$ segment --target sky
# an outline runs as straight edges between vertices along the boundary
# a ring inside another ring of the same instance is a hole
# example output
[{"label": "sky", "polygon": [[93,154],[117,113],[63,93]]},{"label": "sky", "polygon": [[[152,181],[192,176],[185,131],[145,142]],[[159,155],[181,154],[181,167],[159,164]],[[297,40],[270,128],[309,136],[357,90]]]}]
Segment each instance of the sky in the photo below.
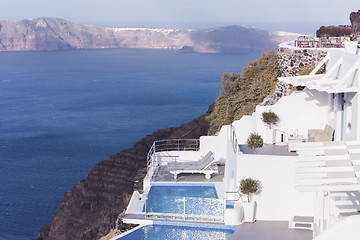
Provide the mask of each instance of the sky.
[{"label": "sky", "polygon": [[79,23],[107,27],[139,27],[162,28],[205,28],[240,24],[244,24],[271,30],[277,30],[301,33],[312,34],[322,25],[350,25],[349,14],[360,9],[359,0],[303,0],[299,1],[283,0],[0,0],[0,20],[16,20],[41,17],[56,17]]}]

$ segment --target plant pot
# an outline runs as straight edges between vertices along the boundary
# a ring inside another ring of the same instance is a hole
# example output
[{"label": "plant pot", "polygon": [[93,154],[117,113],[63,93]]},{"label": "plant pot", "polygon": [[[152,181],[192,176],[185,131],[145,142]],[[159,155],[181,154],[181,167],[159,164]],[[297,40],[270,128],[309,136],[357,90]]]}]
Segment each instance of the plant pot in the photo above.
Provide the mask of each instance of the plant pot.
[{"label": "plant pot", "polygon": [[358,41],[353,41],[351,42],[346,42],[344,43],[345,51],[346,52],[354,54],[358,53],[357,52]]},{"label": "plant pot", "polygon": [[256,203],[257,202],[253,201],[249,203],[248,202],[242,203],[243,207],[244,217],[244,222],[252,222],[252,223],[256,221]]},{"label": "plant pot", "polygon": [[243,209],[241,205],[235,205],[234,208],[227,208],[225,209],[224,218],[224,223],[227,225],[237,225],[241,224],[243,217]]}]

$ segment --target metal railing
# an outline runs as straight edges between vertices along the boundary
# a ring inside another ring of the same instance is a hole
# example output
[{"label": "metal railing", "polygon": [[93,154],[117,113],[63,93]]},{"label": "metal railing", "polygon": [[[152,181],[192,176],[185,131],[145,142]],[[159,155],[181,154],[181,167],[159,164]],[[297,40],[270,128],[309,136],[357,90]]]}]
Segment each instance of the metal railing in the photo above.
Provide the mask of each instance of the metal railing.
[{"label": "metal railing", "polygon": [[200,146],[200,142],[199,139],[166,139],[168,140],[163,140],[155,141],[154,143],[154,147],[156,151],[156,152],[171,151],[198,151]]},{"label": "metal railing", "polygon": [[225,201],[222,199],[208,198],[190,197],[180,197],[169,196],[165,201],[160,204],[146,199],[144,208],[145,214],[145,219],[160,220],[167,220],[190,221],[210,222],[223,223],[224,219]]},{"label": "metal railing", "polygon": [[350,41],[350,37],[327,37],[313,38],[305,36],[302,36],[295,40],[295,47],[304,48],[343,48],[344,46],[344,42],[346,41]]},{"label": "metal railing", "polygon": [[[199,139],[166,139],[168,140],[163,140],[155,141],[152,145],[147,155],[147,177],[151,179],[155,174],[160,163],[159,162],[155,155],[155,153],[161,152],[176,151],[198,151],[200,147],[200,143]],[[162,157],[167,157],[174,158],[175,162],[177,156],[165,156],[165,155]]]}]

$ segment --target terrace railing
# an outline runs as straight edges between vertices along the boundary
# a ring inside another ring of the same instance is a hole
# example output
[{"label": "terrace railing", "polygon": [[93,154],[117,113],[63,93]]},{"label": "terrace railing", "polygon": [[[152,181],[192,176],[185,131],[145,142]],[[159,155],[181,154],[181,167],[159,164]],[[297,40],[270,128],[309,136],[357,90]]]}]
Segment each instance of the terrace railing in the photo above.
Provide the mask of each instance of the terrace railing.
[{"label": "terrace railing", "polygon": [[155,203],[150,201],[146,198],[145,205],[145,218],[153,220],[172,220],[185,221],[210,222],[223,223],[224,219],[225,201],[222,199],[209,198],[189,197],[169,197],[167,203]]},{"label": "terrace railing", "polygon": [[344,47],[344,42],[350,40],[349,37],[329,37],[313,38],[305,36],[301,36],[296,40],[295,41],[295,47],[304,48],[340,48]]},{"label": "terrace railing", "polygon": [[[177,151],[198,151],[200,147],[200,143],[199,139],[166,139],[168,140],[163,140],[155,141],[151,147],[147,155],[147,177],[151,179],[153,177],[157,170],[160,163],[156,157],[156,153],[162,152]],[[163,156],[163,158],[165,157],[174,158],[174,160],[176,160],[176,156],[172,156],[168,155],[170,156]]]}]

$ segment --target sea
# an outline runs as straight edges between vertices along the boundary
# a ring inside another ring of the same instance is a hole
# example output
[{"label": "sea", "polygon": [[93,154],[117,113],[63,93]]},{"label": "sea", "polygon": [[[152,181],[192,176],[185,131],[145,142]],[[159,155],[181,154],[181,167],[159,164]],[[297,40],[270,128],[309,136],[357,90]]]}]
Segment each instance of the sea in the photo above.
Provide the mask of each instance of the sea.
[{"label": "sea", "polygon": [[256,59],[262,54],[258,52],[238,54],[219,54],[181,53],[174,50],[106,49],[96,50],[47,51],[30,52],[0,52],[0,239],[37,239],[38,231],[46,224],[50,224],[65,193],[73,187],[89,173],[96,163],[106,159],[112,155],[130,147],[143,137],[159,129],[173,127],[189,122],[206,112],[209,105],[213,103],[219,95],[222,74],[227,71],[240,73],[249,61]]}]

